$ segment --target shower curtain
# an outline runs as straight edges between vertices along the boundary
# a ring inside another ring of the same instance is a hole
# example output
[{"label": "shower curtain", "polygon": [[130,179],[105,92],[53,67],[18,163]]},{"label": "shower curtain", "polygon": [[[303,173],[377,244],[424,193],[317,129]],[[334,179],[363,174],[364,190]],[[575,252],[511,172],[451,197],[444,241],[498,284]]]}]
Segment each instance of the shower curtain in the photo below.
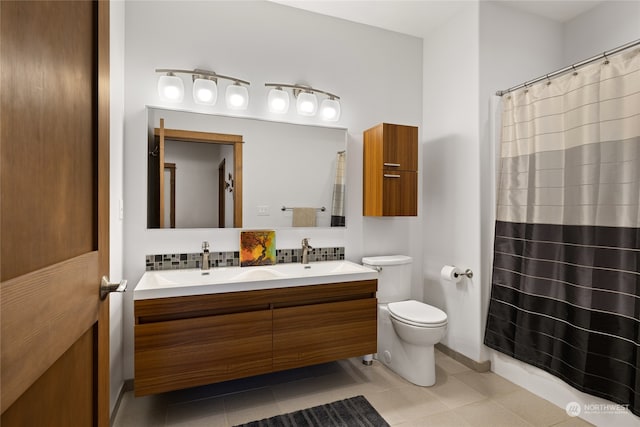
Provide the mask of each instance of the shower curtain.
[{"label": "shower curtain", "polygon": [[337,153],[336,162],[336,172],[334,184],[332,203],[331,223],[331,227],[345,227],[345,213],[344,209],[345,191],[345,171],[346,151],[341,151]]},{"label": "shower curtain", "polygon": [[484,344],[498,351],[547,371],[582,391],[626,406],[634,415],[640,415],[640,49],[634,49],[578,69],[574,72],[503,96],[502,123],[491,295]]}]

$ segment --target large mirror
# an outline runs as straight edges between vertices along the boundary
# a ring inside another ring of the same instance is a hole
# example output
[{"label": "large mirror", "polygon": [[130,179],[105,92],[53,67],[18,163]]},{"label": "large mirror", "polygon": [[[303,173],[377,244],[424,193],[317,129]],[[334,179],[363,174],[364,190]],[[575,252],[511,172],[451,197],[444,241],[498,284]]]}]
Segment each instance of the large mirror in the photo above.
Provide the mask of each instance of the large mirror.
[{"label": "large mirror", "polygon": [[346,135],[346,129],[294,124],[263,120],[148,107],[148,216],[148,228],[280,228],[296,226],[311,227],[344,226],[344,194]]}]

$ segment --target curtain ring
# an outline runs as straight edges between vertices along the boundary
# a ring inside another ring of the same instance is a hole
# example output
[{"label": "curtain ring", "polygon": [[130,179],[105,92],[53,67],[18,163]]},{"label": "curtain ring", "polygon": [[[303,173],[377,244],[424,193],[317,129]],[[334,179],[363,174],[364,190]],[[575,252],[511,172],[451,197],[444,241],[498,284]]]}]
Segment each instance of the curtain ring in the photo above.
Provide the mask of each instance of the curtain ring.
[{"label": "curtain ring", "polygon": [[573,76],[577,76],[578,74],[577,70],[576,72],[575,64],[574,64],[570,66],[572,67],[572,68],[574,72],[573,71]]},{"label": "curtain ring", "polygon": [[547,86],[551,85],[551,81],[549,77],[549,74],[546,75],[547,82]]},{"label": "curtain ring", "polygon": [[603,55],[605,59],[604,64],[604,65],[608,65],[610,62],[607,55],[607,54],[606,50],[604,53],[603,51]]}]

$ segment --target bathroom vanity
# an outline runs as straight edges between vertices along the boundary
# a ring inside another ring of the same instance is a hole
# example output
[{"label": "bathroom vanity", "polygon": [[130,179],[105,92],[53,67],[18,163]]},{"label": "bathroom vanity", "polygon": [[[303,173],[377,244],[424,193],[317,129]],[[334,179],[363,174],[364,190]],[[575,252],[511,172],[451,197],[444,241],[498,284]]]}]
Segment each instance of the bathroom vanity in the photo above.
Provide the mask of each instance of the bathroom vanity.
[{"label": "bathroom vanity", "polygon": [[134,291],[135,341],[135,395],[139,396],[170,391],[374,353],[377,349],[377,272],[348,261],[328,261],[308,264],[286,264],[264,267],[225,267],[205,271],[195,270],[147,271]]}]

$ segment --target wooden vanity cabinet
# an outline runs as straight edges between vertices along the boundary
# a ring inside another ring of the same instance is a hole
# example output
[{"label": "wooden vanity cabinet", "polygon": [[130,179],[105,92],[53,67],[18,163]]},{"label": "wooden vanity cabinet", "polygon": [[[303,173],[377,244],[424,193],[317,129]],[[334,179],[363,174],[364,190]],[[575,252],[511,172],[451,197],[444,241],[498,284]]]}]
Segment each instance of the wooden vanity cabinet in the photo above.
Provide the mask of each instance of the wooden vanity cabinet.
[{"label": "wooden vanity cabinet", "polygon": [[191,296],[138,300],[134,301],[135,321],[134,329],[135,355],[135,395],[139,396],[164,392],[326,362],[377,352],[377,280],[349,282]]},{"label": "wooden vanity cabinet", "polygon": [[273,363],[274,371],[294,368],[327,362],[377,352],[377,330],[371,326],[376,319],[377,301],[375,298],[300,306],[273,310]]},{"label": "wooden vanity cabinet", "polygon": [[270,372],[272,349],[271,313],[268,309],[259,311],[143,324],[135,326],[135,383],[136,395],[157,393]]},{"label": "wooden vanity cabinet", "polygon": [[418,175],[418,127],[383,123],[364,131],[363,136],[363,216],[417,216]]}]

